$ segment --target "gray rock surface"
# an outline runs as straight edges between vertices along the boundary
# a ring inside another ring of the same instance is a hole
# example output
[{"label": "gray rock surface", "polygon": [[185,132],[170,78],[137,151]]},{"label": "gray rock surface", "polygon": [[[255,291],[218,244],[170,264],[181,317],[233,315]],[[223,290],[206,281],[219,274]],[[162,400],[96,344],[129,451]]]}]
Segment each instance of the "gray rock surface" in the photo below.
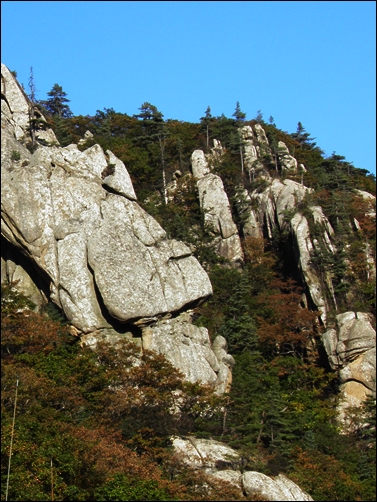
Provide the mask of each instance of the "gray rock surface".
[{"label": "gray rock surface", "polygon": [[[80,332],[89,333],[103,329],[110,329],[113,321],[134,322],[139,319],[178,311],[209,296],[212,290],[208,276],[184,244],[173,240],[167,240],[165,232],[158,223],[137,204],[136,197],[129,175],[123,163],[108,150],[105,154],[99,145],[94,145],[82,152],[74,144],[64,148],[57,146],[44,146],[37,140],[37,149],[32,155],[25,145],[30,140],[28,129],[30,103],[14,77],[6,67],[2,65],[2,78],[4,94],[2,101],[2,234],[10,245],[20,250],[42,275],[50,291],[50,297],[65,313],[70,321]],[[12,150],[19,152],[20,160],[12,160]],[[53,140],[52,130],[43,132]]]},{"label": "gray rock surface", "polygon": [[210,173],[210,171],[204,152],[201,150],[195,150],[192,155],[191,158],[192,171],[195,178],[198,180],[202,179],[204,176]]},{"label": "gray rock surface", "polygon": [[278,145],[278,156],[283,170],[295,173],[296,171],[297,173],[297,160],[291,155],[290,154],[288,149],[285,143],[279,140]]},{"label": "gray rock surface", "polygon": [[244,165],[246,170],[249,171],[254,170],[258,157],[256,146],[254,140],[254,135],[251,126],[243,126],[240,130],[241,137],[243,141],[244,157]]},{"label": "gray rock surface", "polygon": [[173,365],[181,370],[187,380],[191,382],[200,382],[211,386],[220,394],[228,391],[231,380],[231,371],[234,364],[234,358],[226,353],[226,340],[222,337],[217,337],[211,346],[207,328],[200,328],[192,325],[190,312],[186,312],[175,318],[158,321],[155,325],[142,328],[142,347],[149,350],[153,350],[164,355]]},{"label": "gray rock surface", "polygon": [[[262,238],[265,230],[268,238],[272,239],[274,230],[277,226],[280,231],[290,231],[293,237],[294,250],[303,280],[306,284],[312,301],[319,311],[323,322],[326,323],[327,311],[327,304],[325,295],[322,289],[321,282],[311,262],[312,257],[319,243],[311,237],[308,220],[297,209],[297,205],[310,190],[306,187],[290,179],[283,180],[275,179],[271,181],[266,180],[267,187],[261,192],[255,191],[249,194],[245,192],[245,200],[249,202],[250,206],[243,228],[244,234],[255,238]],[[310,206],[310,210],[316,223],[323,228],[323,238],[329,251],[335,252],[331,239],[334,232],[330,224],[319,206]],[[329,276],[328,281],[331,290],[331,280]]]},{"label": "gray rock surface", "polygon": [[173,447],[175,451],[186,464],[192,468],[203,470],[209,475],[227,482],[233,487],[239,488],[240,493],[243,497],[260,496],[265,500],[276,501],[313,501],[312,497],[304,491],[297,485],[285,476],[280,474],[276,477],[272,478],[261,473],[253,471],[246,471],[242,474],[239,469],[240,465],[240,458],[238,453],[227,445],[217,441],[204,439],[175,437],[173,440]]},{"label": "gray rock surface", "polygon": [[242,478],[243,490],[249,496],[257,495],[262,496],[265,500],[274,501],[309,501],[313,500],[312,497],[302,490],[294,483],[286,477],[282,475],[272,478],[261,473],[252,471],[248,471],[243,474]]},{"label": "gray rock surface", "polygon": [[212,173],[208,173],[199,179],[197,183],[200,207],[204,212],[204,216],[205,222],[213,232],[215,237],[217,237],[217,248],[220,255],[228,259],[235,264],[243,262],[243,253],[237,227],[233,221],[229,201],[224,188],[223,183],[220,177]]},{"label": "gray rock surface", "polygon": [[341,392],[343,398],[338,409],[340,422],[346,422],[345,415],[347,408],[360,406],[368,395],[376,392],[376,333],[370,322],[370,316],[365,313],[351,311],[337,315],[336,329],[328,329],[322,336],[324,346],[328,356],[331,367],[338,372]]}]

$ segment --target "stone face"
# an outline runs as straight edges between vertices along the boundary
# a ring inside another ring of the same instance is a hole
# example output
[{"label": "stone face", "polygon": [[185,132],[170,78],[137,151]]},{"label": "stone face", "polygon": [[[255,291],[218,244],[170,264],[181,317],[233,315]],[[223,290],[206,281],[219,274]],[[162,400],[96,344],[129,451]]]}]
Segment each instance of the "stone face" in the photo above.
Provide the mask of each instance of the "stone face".
[{"label": "stone face", "polygon": [[239,470],[240,462],[239,454],[231,448],[218,441],[204,439],[175,437],[173,440],[173,447],[175,451],[188,466],[195,469],[201,469],[208,475],[227,482],[233,487],[239,488],[240,492],[245,499],[249,497],[263,497],[263,500],[276,501],[312,501],[313,499],[297,485],[285,476],[280,474],[274,478],[270,477],[258,472],[252,471],[247,471],[242,474]]},{"label": "stone face", "polygon": [[196,382],[200,381],[204,384],[211,385],[220,395],[228,389],[231,379],[231,370],[234,364],[234,359],[226,351],[226,340],[215,339],[212,348],[207,329],[197,327],[191,324],[191,317],[189,313],[184,313],[176,318],[158,321],[154,326],[142,328],[142,345],[144,349],[153,350],[164,355],[173,365],[181,370],[187,380],[191,382]]},{"label": "stone face", "polygon": [[376,334],[370,322],[369,314],[349,311],[336,316],[337,322],[336,329],[328,329],[322,336],[324,346],[328,356],[331,367],[338,372],[342,397],[338,410],[339,420],[347,426],[345,415],[347,408],[360,406],[368,395],[376,392]]},{"label": "stone face", "polygon": [[294,157],[289,154],[289,151],[287,147],[284,142],[280,141],[278,143],[278,156],[283,170],[289,171],[292,172],[297,172],[297,161]]},{"label": "stone face", "polygon": [[[187,305],[198,303],[211,294],[212,290],[208,276],[186,246],[182,243],[166,239],[166,234],[159,224],[136,203],[136,196],[128,173],[123,163],[108,150],[105,154],[99,145],[94,145],[81,152],[75,144],[64,148],[55,145],[46,147],[37,142],[37,149],[32,155],[24,145],[30,140],[28,126],[30,102],[7,67],[2,66],[3,85],[2,116],[2,236],[34,265],[41,275],[52,300],[63,309],[69,320],[78,331],[87,334],[100,330],[110,330],[112,321],[133,322],[145,317],[159,316],[181,310]],[[11,154],[14,149],[20,153],[20,161],[12,161]]]}]

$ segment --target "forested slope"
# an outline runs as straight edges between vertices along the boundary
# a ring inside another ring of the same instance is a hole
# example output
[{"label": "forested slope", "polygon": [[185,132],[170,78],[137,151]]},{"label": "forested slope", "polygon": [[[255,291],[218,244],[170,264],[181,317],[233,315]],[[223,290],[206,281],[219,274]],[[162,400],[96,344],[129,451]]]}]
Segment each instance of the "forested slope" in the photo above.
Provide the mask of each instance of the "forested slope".
[{"label": "forested slope", "polygon": [[[190,382],[162,356],[145,350],[140,365],[134,365],[140,349],[124,340],[116,346],[99,344],[95,352],[80,345],[61,312],[49,302],[35,313],[28,300],[16,292],[17,284],[5,284],[2,293],[2,355],[3,361],[2,424],[2,499],[5,495],[15,395],[18,399],[8,500],[161,500],[197,500],[254,499],[240,494],[228,484],[208,478],[199,470],[190,470],[171,448],[172,436],[189,436],[222,441],[240,452],[239,464],[226,466],[242,471],[258,471],[274,477],[283,472],[316,500],[375,500],[375,398],[372,391],[362,407],[346,409],[347,429],[339,421],[343,382],[328,360],[323,334],[337,328],[338,314],[361,311],[375,327],[375,215],[372,204],[376,178],[335,153],[327,158],[300,122],[292,135],[277,128],[272,118],[266,123],[261,113],[249,122],[237,103],[233,117],[212,117],[209,107],[197,124],[167,119],[152,104],[143,102],[135,116],[106,109],[90,117],[72,116],[65,93],[56,84],[45,102],[35,103],[36,119],[30,122],[30,130],[52,127],[62,147],[75,142],[83,152],[97,143],[120,159],[128,169],[139,204],[160,223],[169,238],[185,242],[210,277],[214,294],[202,305],[193,305],[193,325],[207,328],[212,343],[217,335],[225,338],[235,362],[230,391],[220,396],[209,387]],[[221,178],[242,248],[242,259],[232,263],[219,249],[219,235],[208,222],[208,212],[201,207],[197,177],[192,175],[192,153],[202,149],[210,174]],[[314,249],[309,262],[324,299],[325,318],[315,302],[295,249],[299,249],[294,232],[297,214],[306,218]],[[260,208],[272,184],[306,187],[296,206],[279,210],[277,202],[269,220]],[[326,241],[322,219],[319,225],[312,207],[320,207],[333,232]],[[247,125],[254,139],[255,151],[247,148]],[[115,165],[110,163],[104,177],[112,174]],[[32,154],[37,147],[32,141],[28,146]],[[38,122],[38,110],[47,120]]]}]

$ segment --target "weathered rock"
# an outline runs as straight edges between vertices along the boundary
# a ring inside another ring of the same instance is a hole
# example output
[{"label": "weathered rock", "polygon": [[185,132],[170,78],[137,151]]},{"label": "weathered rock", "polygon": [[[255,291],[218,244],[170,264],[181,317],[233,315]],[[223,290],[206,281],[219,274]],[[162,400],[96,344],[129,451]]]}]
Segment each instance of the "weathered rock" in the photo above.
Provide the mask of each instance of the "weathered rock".
[{"label": "weathered rock", "polygon": [[295,239],[295,249],[299,262],[299,267],[305,282],[308,288],[311,299],[314,304],[320,313],[323,323],[326,324],[326,318],[327,306],[320,280],[313,267],[312,268],[311,260],[314,250],[314,246],[311,237],[308,223],[306,218],[299,213],[297,213],[292,219],[290,223]]},{"label": "weathered rock", "polygon": [[346,365],[376,346],[376,334],[370,322],[368,314],[357,312],[346,312],[336,316],[337,322],[337,330],[333,329],[326,331],[322,336],[325,348],[329,358],[330,363],[333,369],[338,369]]},{"label": "weathered rock", "polygon": [[337,315],[337,324],[336,329],[330,329],[321,335],[332,368],[338,371],[342,399],[338,408],[338,414],[340,422],[347,423],[345,415],[348,408],[361,406],[366,397],[376,391],[376,334],[370,322],[369,315],[361,312],[347,312]]},{"label": "weathered rock", "polygon": [[174,450],[182,455],[184,462],[192,468],[201,469],[210,469],[215,470],[217,465],[223,466],[221,467],[234,465],[237,467],[239,463],[239,456],[235,450],[220,442],[213,440],[200,439],[192,437],[186,438],[185,439],[178,437],[173,439],[173,444]]},{"label": "weathered rock", "polygon": [[244,163],[245,169],[249,171],[254,169],[256,161],[258,160],[258,156],[256,147],[254,143],[254,137],[253,132],[251,126],[243,126],[240,130],[241,137],[243,141],[244,157]]},{"label": "weathered rock", "polygon": [[[320,312],[322,322],[326,323],[327,304],[325,295],[322,289],[321,282],[312,264],[312,257],[318,245],[311,235],[307,218],[297,211],[297,206],[303,199],[310,189],[292,180],[287,179],[283,181],[276,179],[271,182],[266,181],[267,187],[262,192],[256,191],[245,195],[245,200],[249,201],[250,207],[248,216],[245,220],[243,230],[245,235],[261,239],[265,234],[271,240],[276,227],[283,231],[288,231],[292,233],[296,258],[303,280],[307,287],[311,300]],[[314,221],[323,228],[323,239],[330,253],[335,251],[331,238],[334,232],[330,224],[319,206],[313,206],[308,209],[312,212]],[[329,288],[331,288],[331,281],[329,277]]]},{"label": "weathered rock", "polygon": [[78,145],[81,146],[85,145],[88,142],[92,141],[94,138],[93,134],[88,130],[89,131],[86,131],[83,138],[78,141]]},{"label": "weathered rock", "polygon": [[240,240],[237,228],[233,221],[229,201],[224,188],[222,180],[219,176],[209,173],[204,176],[197,182],[200,206],[204,213],[205,222],[214,233],[221,238],[218,241],[218,251],[220,255],[226,257],[234,263],[238,263],[243,261],[243,254]]},{"label": "weathered rock", "polygon": [[263,497],[263,500],[278,501],[312,501],[313,499],[298,486],[285,476],[280,474],[276,477],[272,478],[261,473],[253,471],[247,471],[242,474],[239,470],[240,462],[239,454],[234,450],[228,446],[218,441],[193,438],[186,438],[174,437],[173,443],[174,450],[185,463],[192,468],[203,470],[208,475],[227,482],[233,487],[239,488],[240,495],[245,497],[256,496]]},{"label": "weathered rock", "polygon": [[206,159],[203,151],[201,150],[195,150],[192,155],[191,158],[192,171],[195,178],[198,180],[202,179],[206,174],[210,173],[210,170]]},{"label": "weathered rock", "polygon": [[[139,319],[179,311],[186,306],[200,302],[212,292],[208,276],[186,246],[174,240],[167,240],[165,230],[135,202],[136,196],[125,165],[108,150],[106,155],[99,145],[94,145],[82,152],[74,144],[64,148],[55,145],[46,147],[37,140],[36,150],[32,155],[25,146],[28,140],[29,101],[13,76],[6,67],[2,66],[4,88],[2,150],[2,234],[10,244],[21,251],[42,275],[51,299],[63,310],[74,327],[84,333],[112,328],[112,321],[135,322]],[[19,152],[20,160],[12,160],[12,150]]]},{"label": "weathered rock", "polygon": [[271,152],[266,134],[263,128],[260,124],[256,123],[254,127],[255,133],[256,133],[258,146],[256,147],[257,151],[259,157],[270,156]]},{"label": "weathered rock", "polygon": [[294,173],[297,172],[297,160],[292,156],[291,156],[287,147],[284,142],[280,141],[278,143],[278,156],[283,170],[289,171]]},{"label": "weathered rock", "polygon": [[189,382],[200,382],[212,386],[220,395],[228,390],[231,380],[231,370],[234,364],[234,359],[226,353],[226,344],[225,339],[215,339],[212,348],[207,329],[192,325],[190,313],[184,313],[176,318],[161,320],[154,325],[142,328],[142,345],[143,349],[153,350],[164,355],[174,366],[180,369]]},{"label": "weathered rock", "polygon": [[269,501],[313,501],[312,497],[302,490],[294,483],[283,475],[280,475],[273,479],[261,473],[251,471],[243,473],[242,480],[243,489],[247,496],[258,495]]}]

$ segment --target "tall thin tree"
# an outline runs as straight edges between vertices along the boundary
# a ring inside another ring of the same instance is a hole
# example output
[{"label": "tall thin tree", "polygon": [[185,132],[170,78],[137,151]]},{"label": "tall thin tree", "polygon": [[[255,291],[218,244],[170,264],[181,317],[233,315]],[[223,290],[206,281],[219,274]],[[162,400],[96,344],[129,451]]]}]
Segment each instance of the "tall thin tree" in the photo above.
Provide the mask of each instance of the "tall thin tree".
[{"label": "tall thin tree", "polygon": [[7,501],[8,499],[9,485],[11,462],[13,444],[14,432],[15,424],[16,408],[17,404],[18,388],[19,381],[17,378],[16,385],[15,398],[13,416],[11,435],[11,439],[9,456],[8,467],[7,479],[6,492],[5,500]]}]

